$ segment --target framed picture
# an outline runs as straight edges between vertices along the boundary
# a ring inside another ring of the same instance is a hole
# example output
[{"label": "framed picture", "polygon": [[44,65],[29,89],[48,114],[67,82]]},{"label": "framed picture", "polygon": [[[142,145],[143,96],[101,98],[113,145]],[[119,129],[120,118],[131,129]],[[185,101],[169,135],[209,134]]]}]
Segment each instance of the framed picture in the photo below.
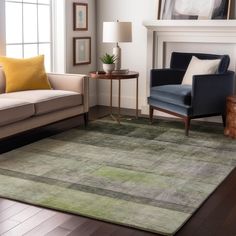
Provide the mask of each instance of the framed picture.
[{"label": "framed picture", "polygon": [[91,62],[91,37],[75,37],[77,38],[73,38],[73,59],[74,65],[79,65],[90,64]]},{"label": "framed picture", "polygon": [[73,3],[73,27],[75,31],[87,31],[88,29],[88,4],[84,3]]},{"label": "framed picture", "polygon": [[159,5],[160,13],[160,19],[194,19],[199,20],[214,19],[229,19],[230,8],[231,4],[231,0],[176,0],[160,0],[161,2],[160,7]]}]

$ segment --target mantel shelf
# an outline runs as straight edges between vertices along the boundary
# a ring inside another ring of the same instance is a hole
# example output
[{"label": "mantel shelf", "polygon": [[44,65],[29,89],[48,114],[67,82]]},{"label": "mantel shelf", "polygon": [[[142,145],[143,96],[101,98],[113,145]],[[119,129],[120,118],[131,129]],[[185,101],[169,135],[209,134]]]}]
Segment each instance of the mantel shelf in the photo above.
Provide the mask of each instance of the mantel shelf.
[{"label": "mantel shelf", "polygon": [[236,31],[236,20],[153,20],[151,21],[144,21],[143,24],[147,29],[155,31]]}]

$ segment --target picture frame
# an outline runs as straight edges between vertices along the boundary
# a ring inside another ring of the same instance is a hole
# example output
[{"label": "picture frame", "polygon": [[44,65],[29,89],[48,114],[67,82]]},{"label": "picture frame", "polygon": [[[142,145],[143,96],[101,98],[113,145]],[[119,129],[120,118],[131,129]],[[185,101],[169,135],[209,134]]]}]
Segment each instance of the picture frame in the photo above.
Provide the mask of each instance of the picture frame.
[{"label": "picture frame", "polygon": [[197,0],[199,1],[193,0],[159,0],[159,19],[166,20],[206,20],[225,19],[229,19],[230,17],[231,4],[231,0]]},{"label": "picture frame", "polygon": [[73,61],[74,65],[80,65],[91,64],[91,37],[74,37],[73,40]]},{"label": "picture frame", "polygon": [[160,20],[161,18],[161,10],[162,4],[162,0],[157,0],[157,19]]},{"label": "picture frame", "polygon": [[74,2],[73,5],[73,27],[74,31],[87,31],[88,29],[88,4],[86,3],[80,3]]}]

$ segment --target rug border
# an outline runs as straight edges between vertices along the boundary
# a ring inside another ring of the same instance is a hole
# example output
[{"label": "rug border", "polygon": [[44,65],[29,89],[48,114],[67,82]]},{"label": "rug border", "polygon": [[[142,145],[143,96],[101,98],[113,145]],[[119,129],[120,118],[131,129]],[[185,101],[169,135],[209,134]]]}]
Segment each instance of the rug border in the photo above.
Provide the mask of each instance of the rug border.
[{"label": "rug border", "polygon": [[89,215],[78,213],[76,213],[72,211],[63,210],[59,208],[55,207],[54,208],[40,204],[35,204],[28,201],[21,200],[13,198],[2,196],[0,193],[0,198],[1,198],[18,202],[24,204],[28,204],[28,205],[37,207],[54,211],[57,211],[61,213],[70,214],[74,216],[79,216],[94,220],[97,220],[106,223],[110,223],[119,226],[127,227],[131,229],[135,229],[140,230],[146,232],[155,233],[165,236],[171,236],[175,235],[178,231],[182,229],[184,226],[197,212],[205,203],[217,190],[230,176],[232,173],[236,168],[235,166],[232,170],[222,181],[212,192],[199,206],[183,223],[182,225],[177,228],[174,232],[170,233],[165,233],[154,230],[148,229],[145,228],[123,223],[120,223],[114,222],[111,220],[107,220],[97,217],[98,218]]},{"label": "rug border", "polygon": [[189,218],[187,218],[185,222],[172,234],[174,235],[180,230],[181,230],[184,226],[197,212],[206,202],[211,196],[212,198],[212,196],[224,182],[228,181],[227,180],[236,168],[235,166],[230,172],[222,181],[212,192],[199,206],[192,214]]},{"label": "rug border", "polygon": [[8,200],[13,201],[20,203],[29,205],[35,207],[42,208],[48,210],[56,211],[60,213],[69,214],[74,216],[78,216],[87,218],[92,220],[96,220],[104,223],[108,223],[113,224],[119,226],[126,227],[126,228],[139,230],[144,232],[148,232],[165,236],[173,236],[177,231],[173,233],[162,233],[158,231],[146,229],[142,227],[134,226],[129,224],[121,223],[114,222],[110,220],[105,220],[101,218],[98,217],[98,218],[84,214],[77,213],[59,209],[58,207],[53,208],[46,206],[40,204],[36,205],[32,203],[27,201],[19,200],[13,198],[7,197],[0,195],[0,198]]}]

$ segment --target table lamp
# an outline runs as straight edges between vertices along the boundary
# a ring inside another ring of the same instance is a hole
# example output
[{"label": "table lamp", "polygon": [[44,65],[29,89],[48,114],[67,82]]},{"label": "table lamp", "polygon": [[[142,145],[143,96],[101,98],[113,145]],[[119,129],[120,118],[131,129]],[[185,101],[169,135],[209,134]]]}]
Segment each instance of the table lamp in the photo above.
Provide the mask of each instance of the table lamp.
[{"label": "table lamp", "polygon": [[113,53],[116,57],[115,68],[116,71],[122,71],[121,68],[121,49],[118,44],[118,43],[123,42],[132,42],[132,23],[130,22],[122,22],[116,21],[118,22],[104,22],[103,25],[103,42],[108,43],[116,43],[116,47],[114,48],[113,49]]}]

